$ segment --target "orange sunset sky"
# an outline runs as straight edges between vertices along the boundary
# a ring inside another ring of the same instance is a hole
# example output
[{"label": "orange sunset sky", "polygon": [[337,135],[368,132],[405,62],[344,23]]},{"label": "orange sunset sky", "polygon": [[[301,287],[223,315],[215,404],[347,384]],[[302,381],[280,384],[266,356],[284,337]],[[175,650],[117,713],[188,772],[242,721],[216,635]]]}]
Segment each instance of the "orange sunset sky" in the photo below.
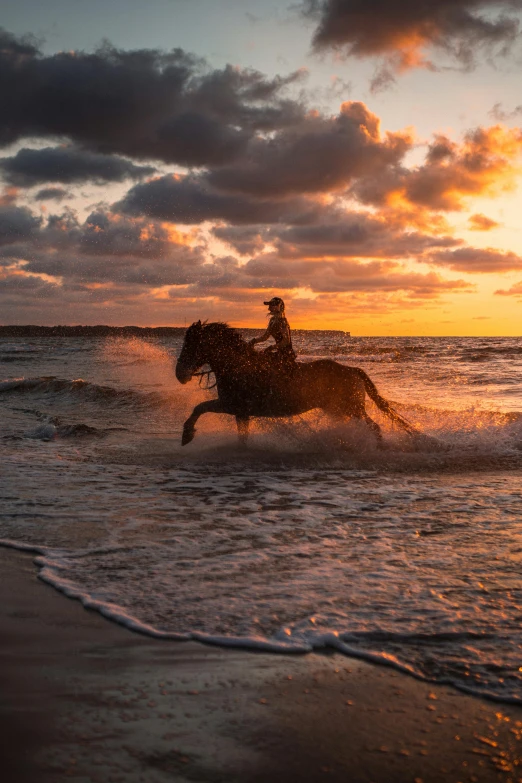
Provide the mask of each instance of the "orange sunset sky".
[{"label": "orange sunset sky", "polygon": [[363,0],[215,0],[93,0],[89,2],[19,0],[3,13],[0,51],[0,323],[182,325],[200,318],[262,328],[266,321],[262,302],[276,293],[284,298],[293,327],[349,330],[355,335],[519,335],[522,310],[522,98],[519,75],[522,56],[522,1],[445,0],[441,2]]}]

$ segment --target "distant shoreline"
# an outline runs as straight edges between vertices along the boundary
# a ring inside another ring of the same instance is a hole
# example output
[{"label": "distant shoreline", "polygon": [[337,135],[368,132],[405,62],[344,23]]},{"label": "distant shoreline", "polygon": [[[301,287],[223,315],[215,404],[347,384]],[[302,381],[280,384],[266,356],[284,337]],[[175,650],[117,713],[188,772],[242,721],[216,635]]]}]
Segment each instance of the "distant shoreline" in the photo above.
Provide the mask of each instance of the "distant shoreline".
[{"label": "distant shoreline", "polygon": [[78,325],[63,325],[49,326],[27,325],[0,325],[0,337],[62,336],[66,337],[89,336],[101,337],[106,336],[166,336],[181,335],[186,331],[186,327],[152,327],[96,325],[92,326]]},{"label": "distant shoreline", "polygon": [[[157,327],[119,326],[96,325],[92,326],[84,325],[62,325],[50,326],[28,325],[0,325],[0,337],[25,337],[48,336],[74,337],[89,336],[95,337],[120,336],[157,337],[180,336],[184,334],[187,328],[186,326],[170,327]],[[294,329],[293,332],[328,332],[350,336],[350,332],[339,330],[314,330]],[[237,328],[241,331],[254,331],[259,332],[261,328],[243,327],[245,328]]]}]

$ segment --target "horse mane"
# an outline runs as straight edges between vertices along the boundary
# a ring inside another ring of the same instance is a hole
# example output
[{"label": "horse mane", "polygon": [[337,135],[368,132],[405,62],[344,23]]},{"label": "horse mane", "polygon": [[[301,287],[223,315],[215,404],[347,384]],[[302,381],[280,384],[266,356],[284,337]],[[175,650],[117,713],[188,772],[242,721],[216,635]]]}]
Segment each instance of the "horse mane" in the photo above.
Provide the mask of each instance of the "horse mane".
[{"label": "horse mane", "polygon": [[246,347],[247,343],[238,330],[224,322],[214,322],[210,323],[204,323],[203,327],[206,332],[211,334],[211,336],[228,345],[233,348],[237,348],[238,349]]}]

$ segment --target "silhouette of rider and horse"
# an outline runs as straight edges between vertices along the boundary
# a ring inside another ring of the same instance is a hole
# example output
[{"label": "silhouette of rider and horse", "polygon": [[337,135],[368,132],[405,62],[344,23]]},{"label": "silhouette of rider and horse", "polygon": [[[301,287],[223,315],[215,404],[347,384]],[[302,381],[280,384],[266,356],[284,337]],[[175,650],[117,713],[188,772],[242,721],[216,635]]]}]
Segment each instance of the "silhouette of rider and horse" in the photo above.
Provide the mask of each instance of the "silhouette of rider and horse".
[{"label": "silhouette of rider and horse", "polygon": [[[286,318],[284,302],[278,296],[263,304],[269,307],[270,320],[264,335],[246,342],[238,331],[224,323],[193,323],[186,332],[183,345],[176,366],[176,377],[180,383],[186,384],[207,364],[216,378],[217,398],[197,404],[183,426],[182,445],[190,444],[195,434],[195,426],[200,416],[206,413],[228,414],[235,416],[240,442],[247,442],[250,417],[285,417],[299,415],[313,409],[321,409],[336,419],[354,418],[364,421],[381,444],[382,440],[381,427],[366,413],[365,400],[366,393],[384,414],[410,434],[418,433],[379,393],[368,375],[359,368],[346,366],[327,358],[309,362],[297,362],[292,345],[290,328]],[[271,338],[275,339],[275,345],[257,352],[254,346]]]}]

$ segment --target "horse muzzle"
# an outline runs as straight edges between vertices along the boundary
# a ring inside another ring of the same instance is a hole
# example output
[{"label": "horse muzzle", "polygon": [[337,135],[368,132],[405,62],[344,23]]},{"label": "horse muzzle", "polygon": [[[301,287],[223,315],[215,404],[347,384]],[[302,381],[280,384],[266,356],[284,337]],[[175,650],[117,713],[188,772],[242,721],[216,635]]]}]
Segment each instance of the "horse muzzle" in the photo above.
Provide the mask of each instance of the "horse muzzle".
[{"label": "horse muzzle", "polygon": [[181,384],[185,384],[189,382],[193,377],[194,369],[189,367],[185,366],[178,361],[176,365],[175,374],[177,379]]}]

